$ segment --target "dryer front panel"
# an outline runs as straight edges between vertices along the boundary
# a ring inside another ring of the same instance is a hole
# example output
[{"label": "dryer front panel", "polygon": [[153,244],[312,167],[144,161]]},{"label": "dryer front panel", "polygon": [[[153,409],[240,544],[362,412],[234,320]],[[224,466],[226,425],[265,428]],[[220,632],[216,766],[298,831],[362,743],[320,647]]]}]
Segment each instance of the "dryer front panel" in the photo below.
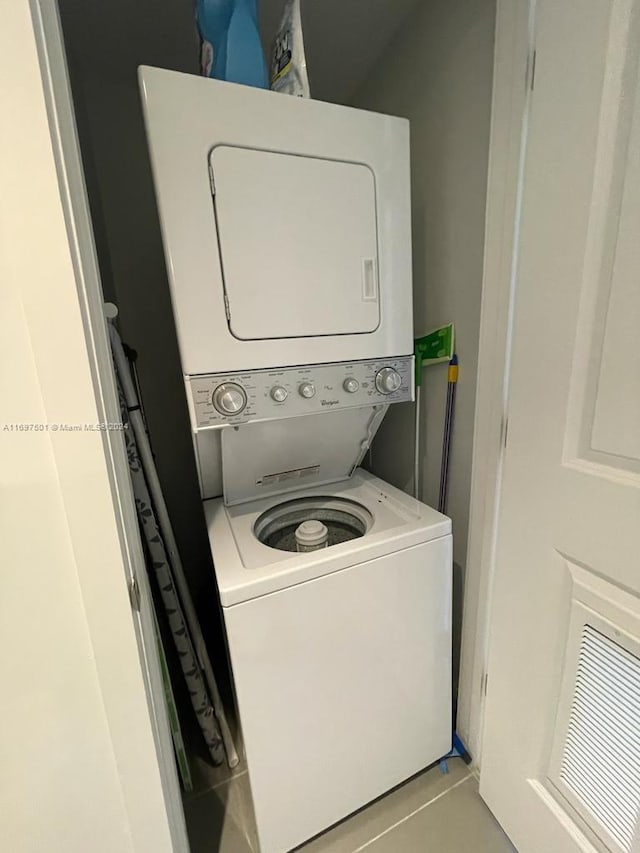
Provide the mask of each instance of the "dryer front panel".
[{"label": "dryer front panel", "polygon": [[140,74],[146,125],[183,372],[191,376],[217,372],[407,355],[413,351],[408,124],[406,120],[160,69],[142,68]]}]

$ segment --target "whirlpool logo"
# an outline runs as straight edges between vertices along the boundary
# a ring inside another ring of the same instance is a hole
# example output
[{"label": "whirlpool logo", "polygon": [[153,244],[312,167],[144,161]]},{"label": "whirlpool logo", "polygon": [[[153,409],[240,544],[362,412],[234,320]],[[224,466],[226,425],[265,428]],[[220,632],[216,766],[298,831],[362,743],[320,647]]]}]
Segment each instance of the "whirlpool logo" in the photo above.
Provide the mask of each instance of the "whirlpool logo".
[{"label": "whirlpool logo", "polygon": [[321,401],[321,405],[324,406],[333,406],[338,404],[340,400],[336,399],[322,399]]}]

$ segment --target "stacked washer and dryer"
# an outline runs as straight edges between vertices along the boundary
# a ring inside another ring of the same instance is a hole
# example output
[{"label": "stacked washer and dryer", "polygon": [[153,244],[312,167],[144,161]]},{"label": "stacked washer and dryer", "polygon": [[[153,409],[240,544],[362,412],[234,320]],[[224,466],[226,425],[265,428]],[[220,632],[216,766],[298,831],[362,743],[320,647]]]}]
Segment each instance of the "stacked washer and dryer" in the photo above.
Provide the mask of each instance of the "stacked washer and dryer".
[{"label": "stacked washer and dryer", "polygon": [[304,842],[443,756],[451,743],[451,525],[449,519],[359,468],[390,405],[414,399],[408,121],[159,69],[140,70],[146,124],[202,497],[223,613],[261,852],[282,853]]}]

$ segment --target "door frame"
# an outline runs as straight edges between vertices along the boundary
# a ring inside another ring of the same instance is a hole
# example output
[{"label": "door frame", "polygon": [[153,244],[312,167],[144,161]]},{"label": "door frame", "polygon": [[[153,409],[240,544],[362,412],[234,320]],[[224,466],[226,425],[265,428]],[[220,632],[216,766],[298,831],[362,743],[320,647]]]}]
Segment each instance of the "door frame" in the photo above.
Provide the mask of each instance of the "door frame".
[{"label": "door frame", "polygon": [[492,592],[500,502],[502,465],[508,425],[508,392],[513,306],[515,291],[522,179],[526,149],[528,115],[535,70],[534,17],[536,0],[497,0],[494,51],[494,63],[485,227],[484,258],[473,447],[467,560],[465,581],[457,721],[456,726],[476,765],[481,766],[483,729]]},{"label": "door frame", "polygon": [[[149,584],[139,530],[123,435],[118,431],[98,430],[94,457],[101,477],[79,478],[72,455],[51,439],[73,548],[76,553],[78,576],[93,652],[134,849],[151,850],[150,822],[166,826],[172,853],[188,853],[189,847],[164,692]],[[50,218],[62,223],[68,241],[60,253],[71,273],[60,285],[72,292],[78,310],[71,315],[53,299],[45,324],[29,323],[34,350],[55,351],[56,326],[85,342],[77,357],[88,366],[88,385],[66,388],[61,400],[59,390],[60,374],[41,377],[42,397],[61,422],[68,420],[69,407],[84,413],[86,421],[101,424],[122,421],[104,312],[104,303],[69,82],[63,37],[56,0],[21,0],[33,28],[20,34],[26,63],[33,62],[39,69],[42,89],[24,94],[42,102],[33,107],[42,115],[43,148],[48,142],[51,154],[50,173],[57,182],[57,194],[42,194],[42,203],[51,206]],[[78,510],[98,494],[104,498],[106,492],[114,516],[95,519],[95,530],[87,529],[87,515]],[[107,578],[97,575],[93,550],[99,537],[112,556]],[[135,607],[131,589],[134,581],[139,589],[139,604]],[[106,595],[107,586],[114,588],[113,595]],[[24,163],[26,181],[30,166]]]}]

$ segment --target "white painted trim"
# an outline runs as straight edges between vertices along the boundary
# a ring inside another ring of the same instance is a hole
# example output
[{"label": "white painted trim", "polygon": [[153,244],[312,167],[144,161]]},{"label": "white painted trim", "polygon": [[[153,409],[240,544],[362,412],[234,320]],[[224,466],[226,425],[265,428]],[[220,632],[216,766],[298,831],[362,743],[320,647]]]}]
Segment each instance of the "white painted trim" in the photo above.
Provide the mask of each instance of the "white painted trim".
[{"label": "white painted trim", "polygon": [[511,317],[517,238],[519,199],[526,133],[526,115],[531,83],[532,34],[530,25],[533,2],[526,0],[497,0],[494,57],[494,70],[485,233],[484,263],[474,435],[468,549],[465,584],[457,729],[477,765],[481,764],[483,716],[495,540],[498,519],[502,461],[507,421],[507,399]]},{"label": "white painted trim", "polygon": [[[151,600],[122,433],[102,431],[95,434],[92,476],[80,477],[74,449],[60,432],[52,435],[52,445],[90,634],[134,849],[141,851],[171,850],[175,853],[188,853],[189,849],[174,758],[153,621]],[[65,301],[74,305],[72,313],[53,298],[50,306],[41,306],[47,322],[29,323],[36,358],[47,359],[47,353],[55,353],[55,339],[63,328],[65,335],[78,337],[78,375],[69,379],[70,390],[62,396],[59,390],[65,367],[39,375],[49,421],[79,420],[77,413],[82,412],[84,422],[105,423],[121,421],[103,309],[103,299],[56,0],[20,0],[30,7],[34,39],[25,48],[39,64],[50,140],[52,178],[58,182],[58,204],[43,195],[43,203],[51,203],[51,220],[58,218],[66,232],[68,244],[60,247],[61,267],[67,265],[71,275]],[[126,583],[135,576],[141,591],[141,613],[131,611]],[[99,574],[98,546],[112,553],[107,575]],[[84,507],[96,502],[91,525]],[[109,509],[100,514],[98,508],[102,502]]]}]

